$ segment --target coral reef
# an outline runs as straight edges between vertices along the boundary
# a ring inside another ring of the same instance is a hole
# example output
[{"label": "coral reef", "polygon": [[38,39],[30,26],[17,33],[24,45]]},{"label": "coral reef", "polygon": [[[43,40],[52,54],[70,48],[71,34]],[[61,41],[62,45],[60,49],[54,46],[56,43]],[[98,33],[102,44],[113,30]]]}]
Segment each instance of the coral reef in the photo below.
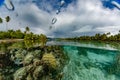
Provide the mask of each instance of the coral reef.
[{"label": "coral reef", "polygon": [[12,65],[12,61],[9,61],[11,60],[7,57],[9,56],[8,53],[4,52],[0,52],[0,68],[6,67],[8,65]]},{"label": "coral reef", "polygon": [[57,67],[57,61],[53,55],[52,53],[45,53],[42,58],[43,62],[51,68],[56,69]]},{"label": "coral reef", "polygon": [[[23,48],[24,49],[20,48],[10,48],[8,51],[8,53],[4,53],[4,55],[1,51],[0,58],[0,80],[61,80],[62,76],[61,77],[61,72],[65,64],[66,58],[64,53],[63,52],[61,47],[59,46],[46,46],[43,48],[37,47],[32,49],[32,48],[28,50],[29,49]],[[8,62],[9,64],[9,65],[7,64]]]}]

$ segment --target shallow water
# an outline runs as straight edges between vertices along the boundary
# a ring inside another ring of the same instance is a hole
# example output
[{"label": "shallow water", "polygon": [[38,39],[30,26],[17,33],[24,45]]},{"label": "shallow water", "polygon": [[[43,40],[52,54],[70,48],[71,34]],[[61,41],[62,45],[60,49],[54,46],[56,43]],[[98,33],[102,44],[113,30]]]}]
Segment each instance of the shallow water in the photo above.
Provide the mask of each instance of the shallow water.
[{"label": "shallow water", "polygon": [[120,79],[116,74],[109,71],[108,68],[110,68],[115,62],[116,55],[119,54],[119,51],[115,50],[100,49],[96,47],[97,48],[93,47],[95,48],[88,47],[84,47],[65,45],[64,47],[63,45],[64,52],[68,55],[69,59],[68,63],[64,68],[63,73],[64,71],[64,75],[62,79],[63,80],[120,80]]},{"label": "shallow water", "polygon": [[[53,41],[49,41],[48,43],[47,41],[47,46],[54,45],[54,46],[56,45],[61,48],[62,46],[62,49],[60,49],[61,53],[60,51],[60,55],[63,50],[66,57],[64,62],[65,66],[65,67],[63,66],[60,71],[60,73],[63,73],[63,75],[62,80],[120,80],[120,47],[118,43],[117,44],[117,45],[113,43],[93,42],[77,42]],[[16,54],[22,54],[26,55],[27,51],[26,48],[29,50],[30,47],[33,50],[34,54],[39,52],[40,51],[36,50],[40,48],[36,48],[40,45],[37,43],[32,43],[28,44],[23,42],[16,42],[18,43],[14,43],[6,44],[8,43],[0,44],[0,50],[2,51],[6,51],[7,49],[11,50],[10,53],[12,55],[15,56],[12,54],[11,53],[15,53],[18,57],[13,60],[15,65],[17,66],[18,64],[18,68],[21,67],[21,56],[19,60],[19,55]],[[14,67],[12,67],[13,70],[15,70],[14,73],[17,69]],[[55,47],[52,49],[54,49],[56,48],[55,53],[56,51],[55,56],[57,52],[56,53],[57,48]],[[11,55],[10,60],[11,59],[13,59]],[[3,69],[2,72],[4,72]],[[13,80],[12,78],[11,80]],[[43,78],[42,80],[44,80]],[[57,57],[56,58],[57,60]],[[6,72],[6,69],[5,70]],[[61,71],[62,69],[62,72]]]}]

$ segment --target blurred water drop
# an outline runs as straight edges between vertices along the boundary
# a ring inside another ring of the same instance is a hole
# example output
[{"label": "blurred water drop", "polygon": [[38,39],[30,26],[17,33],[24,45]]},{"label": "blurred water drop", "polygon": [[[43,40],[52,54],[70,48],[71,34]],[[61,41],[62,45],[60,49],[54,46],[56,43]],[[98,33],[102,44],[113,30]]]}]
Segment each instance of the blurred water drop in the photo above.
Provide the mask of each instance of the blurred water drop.
[{"label": "blurred water drop", "polygon": [[56,12],[56,14],[59,14],[61,12],[61,8],[64,6],[65,2],[66,1],[62,0],[61,1],[60,5]]},{"label": "blurred water drop", "polygon": [[[61,8],[64,6],[65,2],[64,0],[61,0],[59,7],[56,12],[57,16],[61,11]],[[53,25],[57,22],[57,18],[53,18],[52,21],[52,25]],[[50,26],[49,29],[52,29],[53,26]]]},{"label": "blurred water drop", "polygon": [[52,27],[52,26],[50,26],[49,28],[51,31]]},{"label": "blurred water drop", "polygon": [[15,16],[18,17],[18,13],[16,11]]},{"label": "blurred water drop", "polygon": [[19,22],[19,26],[21,26],[21,22]]},{"label": "blurred water drop", "polygon": [[32,3],[36,3],[38,1],[34,0],[32,2]]},{"label": "blurred water drop", "polygon": [[57,20],[57,18],[53,18],[52,20],[52,24],[55,24]]},{"label": "blurred water drop", "polygon": [[65,3],[65,1],[63,0],[61,0],[61,2],[60,6],[62,7]]},{"label": "blurred water drop", "polygon": [[11,0],[5,0],[5,5],[7,9],[13,11],[14,10],[14,6]]},{"label": "blurred water drop", "polygon": [[59,8],[56,12],[56,14],[59,14],[60,12]]}]

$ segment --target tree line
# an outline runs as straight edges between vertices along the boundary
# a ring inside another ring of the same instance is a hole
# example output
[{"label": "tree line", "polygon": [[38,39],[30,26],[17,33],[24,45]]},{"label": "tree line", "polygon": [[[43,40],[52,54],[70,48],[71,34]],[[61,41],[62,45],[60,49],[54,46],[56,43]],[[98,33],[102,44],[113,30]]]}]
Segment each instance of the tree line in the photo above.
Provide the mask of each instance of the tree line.
[{"label": "tree line", "polygon": [[99,33],[98,33],[93,36],[82,36],[71,38],[62,38],[62,40],[72,40],[77,41],[81,40],[94,41],[120,41],[120,32],[119,30],[118,34],[113,35],[112,36],[110,32],[101,34]]}]

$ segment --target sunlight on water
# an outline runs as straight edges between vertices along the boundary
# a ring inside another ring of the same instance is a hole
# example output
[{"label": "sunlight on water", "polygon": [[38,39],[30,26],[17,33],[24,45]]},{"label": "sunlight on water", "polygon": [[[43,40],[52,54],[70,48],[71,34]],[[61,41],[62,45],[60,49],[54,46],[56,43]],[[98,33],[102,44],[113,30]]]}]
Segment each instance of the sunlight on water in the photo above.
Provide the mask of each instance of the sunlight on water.
[{"label": "sunlight on water", "polygon": [[120,80],[120,79],[117,79],[117,76],[115,74],[111,74],[107,72],[106,68],[107,66],[112,64],[114,63],[114,59],[116,55],[116,54],[120,53],[117,51],[109,50],[95,49],[79,47],[71,46],[63,46],[64,50],[68,56],[69,57],[69,61],[67,65],[65,67],[63,71],[64,73],[64,78],[63,76],[62,80]]}]

